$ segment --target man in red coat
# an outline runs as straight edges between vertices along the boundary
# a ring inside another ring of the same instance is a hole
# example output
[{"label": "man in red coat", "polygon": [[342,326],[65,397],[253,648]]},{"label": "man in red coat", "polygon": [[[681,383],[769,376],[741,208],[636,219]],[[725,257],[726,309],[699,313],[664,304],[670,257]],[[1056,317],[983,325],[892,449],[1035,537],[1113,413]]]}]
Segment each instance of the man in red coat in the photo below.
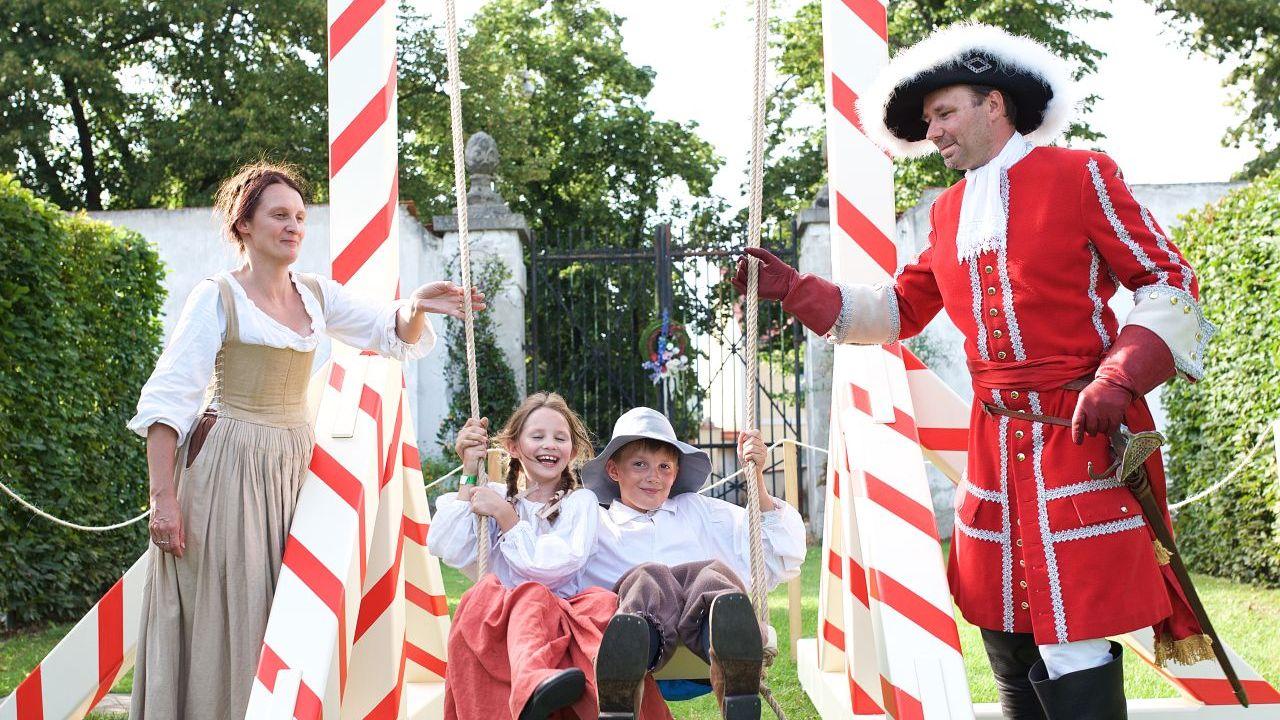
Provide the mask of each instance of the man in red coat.
[{"label": "man in red coat", "polygon": [[[1007,718],[1124,718],[1121,648],[1106,637],[1153,625],[1158,659],[1192,662],[1212,655],[1132,494],[1113,478],[1093,479],[1088,471],[1109,467],[1113,460],[1108,436],[1122,425],[1135,432],[1154,428],[1144,395],[1177,374],[1193,381],[1202,375],[1203,346],[1214,331],[1199,309],[1197,278],[1183,256],[1133,196],[1113,161],[1102,153],[1046,146],[1069,122],[1072,109],[1069,67],[1041,45],[994,28],[970,24],[944,30],[897,56],[858,106],[866,133],[895,154],[922,155],[937,149],[949,167],[965,171],[965,178],[942,193],[932,207],[929,246],[884,286],[851,286],[800,274],[765,251],[747,250],[760,261],[760,295],[776,300],[807,327],[837,343],[885,344],[918,334],[943,309],[962,332],[974,390],[966,479],[961,488],[948,570],[953,595],[964,617],[981,629]],[[1136,305],[1121,325],[1106,303],[1121,285],[1135,293]],[[1158,453],[1145,464],[1157,500],[1165,503],[1165,478]],[[745,258],[736,281],[745,282]]]}]

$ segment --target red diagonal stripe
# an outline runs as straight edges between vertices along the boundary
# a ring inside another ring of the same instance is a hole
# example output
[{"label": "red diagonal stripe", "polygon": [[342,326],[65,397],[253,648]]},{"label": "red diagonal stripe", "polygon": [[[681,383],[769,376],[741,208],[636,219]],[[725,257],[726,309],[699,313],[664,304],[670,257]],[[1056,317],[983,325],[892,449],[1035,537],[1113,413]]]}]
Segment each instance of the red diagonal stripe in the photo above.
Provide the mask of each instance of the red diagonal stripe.
[{"label": "red diagonal stripe", "polygon": [[304,683],[300,683],[294,710],[294,719],[299,720],[319,720],[322,715],[322,702],[316,693]]},{"label": "red diagonal stripe", "polygon": [[836,110],[860,132],[864,132],[861,122],[856,109],[857,95],[834,71],[831,75],[832,101]]},{"label": "red diagonal stripe", "polygon": [[422,468],[422,464],[418,448],[413,443],[403,443],[402,450],[402,463],[404,467],[413,469],[420,472]]},{"label": "red diagonal stripe", "polygon": [[936,638],[950,646],[958,653],[962,651],[954,618],[883,572],[876,569],[872,574],[871,593],[880,601],[892,608]]},{"label": "red diagonal stripe", "polygon": [[[903,358],[906,371],[928,369],[926,365],[913,353],[907,348],[899,343],[894,343],[900,350],[900,356]],[[889,346],[885,346],[887,350]]]},{"label": "red diagonal stripe", "polygon": [[262,650],[256,677],[268,691],[274,691],[274,685],[278,673],[288,667],[269,645],[264,644]]},{"label": "red diagonal stripe", "polygon": [[396,65],[393,60],[387,81],[330,144],[330,178],[335,177],[347,163],[368,141],[371,136],[387,122],[396,97]]},{"label": "red diagonal stripe", "polygon": [[844,644],[845,638],[843,632],[829,621],[824,621],[823,630],[823,637],[826,642],[844,651]]},{"label": "red diagonal stripe", "polygon": [[918,431],[921,446],[933,451],[967,451],[968,428],[928,428],[920,427]]},{"label": "red diagonal stripe", "polygon": [[843,578],[843,569],[840,556],[833,549],[828,551],[828,571],[837,578]]},{"label": "red diagonal stripe", "polygon": [[843,0],[844,4],[875,33],[883,40],[887,41],[887,15],[885,6],[876,0]]},{"label": "red diagonal stripe", "polygon": [[850,672],[847,671],[847,675],[851,694],[852,706],[855,715],[883,715],[884,711],[868,693],[858,684],[854,680]]},{"label": "red diagonal stripe", "polygon": [[290,535],[287,541],[283,562],[337,617],[341,611],[343,589],[342,582],[313,554],[294,536]]},{"label": "red diagonal stripe", "polygon": [[388,446],[389,454],[386,458],[379,486],[379,490],[385,487],[397,469],[396,459],[398,458],[396,451],[401,444],[400,439],[404,417],[403,406],[403,393],[398,401],[390,442]]},{"label": "red diagonal stripe", "polygon": [[882,268],[887,274],[892,276],[896,269],[897,260],[896,247],[890,239],[846,198],[837,191],[837,220],[840,228]]},{"label": "red diagonal stripe", "polygon": [[314,448],[309,468],[318,478],[328,486],[352,508],[359,511],[363,498],[363,488],[359,480],[333,457],[326,452],[322,446],[316,444]]},{"label": "red diagonal stripe", "polygon": [[362,389],[360,399],[358,405],[359,409],[376,421],[381,421],[382,398],[380,394],[370,386],[366,385]]},{"label": "red diagonal stripe", "polygon": [[384,4],[384,0],[354,0],[338,17],[329,28],[329,60],[333,59]]},{"label": "red diagonal stripe", "polygon": [[861,602],[864,607],[869,607],[869,594],[867,584],[867,577],[865,568],[858,563],[854,558],[850,557],[848,559],[850,571],[848,582],[850,593]]},{"label": "red diagonal stripe", "polygon": [[[1238,702],[1228,681],[1224,679],[1188,678],[1172,678],[1176,683],[1180,684],[1197,699],[1207,705],[1234,705]],[[1251,705],[1268,704],[1280,704],[1280,692],[1264,680],[1254,680],[1244,679],[1241,683],[1249,699]]]},{"label": "red diagonal stripe", "polygon": [[43,706],[41,668],[39,664],[23,681],[18,687],[15,692],[16,715],[18,720],[45,720]]},{"label": "red diagonal stripe", "polygon": [[336,390],[341,391],[345,375],[345,369],[340,365],[334,362],[331,367],[331,371],[328,384]]},{"label": "red diagonal stripe", "polygon": [[378,579],[362,597],[357,617],[354,640],[358,641],[374,622],[384,614],[395,598],[398,585],[403,551],[404,533],[399,533],[392,565],[382,577]]},{"label": "red diagonal stripe", "polygon": [[343,284],[349,281],[387,239],[389,235],[398,197],[398,179],[393,176],[390,195],[386,204],[376,212],[368,222],[332,261],[332,275],[334,280]]},{"label": "red diagonal stripe", "polygon": [[919,700],[908,693],[895,686],[881,675],[881,687],[885,705],[885,710],[889,717],[899,720],[924,720],[923,708]]},{"label": "red diagonal stripe", "polygon": [[402,530],[403,534],[416,543],[425,547],[427,544],[427,538],[430,526],[429,523],[419,523],[404,515],[402,522]]},{"label": "red diagonal stripe", "polygon": [[407,641],[404,645],[406,657],[417,664],[443,678],[446,672],[446,663],[425,650]]},{"label": "red diagonal stripe", "polygon": [[840,475],[838,469],[833,472],[833,494],[838,500],[841,496],[841,492]]},{"label": "red diagonal stripe", "polygon": [[115,583],[99,602],[97,612],[99,686],[90,707],[96,707],[112,686],[123,662],[123,578]]},{"label": "red diagonal stripe", "polygon": [[871,411],[870,397],[868,391],[856,385],[850,384],[852,403],[856,409],[865,414],[870,415]]},{"label": "red diagonal stripe", "polygon": [[937,540],[936,523],[932,508],[927,508],[918,502],[882,480],[864,471],[868,497],[882,507],[928,536]]},{"label": "red diagonal stripe", "polygon": [[448,612],[448,602],[446,597],[441,595],[433,595],[411,583],[405,582],[405,594],[406,600],[418,606],[430,614],[439,617],[446,616]]}]

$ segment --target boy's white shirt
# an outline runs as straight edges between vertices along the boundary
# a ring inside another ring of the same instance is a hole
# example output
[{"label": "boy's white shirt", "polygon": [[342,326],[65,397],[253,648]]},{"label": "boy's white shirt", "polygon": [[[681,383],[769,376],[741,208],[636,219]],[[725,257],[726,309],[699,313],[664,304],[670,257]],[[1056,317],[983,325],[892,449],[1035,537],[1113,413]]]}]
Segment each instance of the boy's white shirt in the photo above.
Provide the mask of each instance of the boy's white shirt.
[{"label": "boy's white shirt", "polygon": [[[723,561],[737,573],[749,591],[751,583],[748,515],[743,507],[695,493],[683,493],[665,501],[659,509],[649,512],[638,511],[615,499],[607,509],[601,508],[594,552],[582,571],[582,586],[612,589],[620,577],[633,567],[650,561],[670,566],[711,559]],[[771,497],[775,509],[763,514],[762,529],[766,570],[770,589],[798,575],[805,556],[806,534],[802,519],[794,507]]]},{"label": "boy's white shirt", "polygon": [[[562,499],[559,505],[560,514],[552,524],[537,515],[544,505],[518,495],[515,507],[520,519],[508,532],[502,534],[495,521],[489,519],[492,548],[489,555],[489,569],[505,587],[514,587],[524,582],[542,583],[560,597],[572,597],[587,586],[582,584],[582,571],[590,556],[597,532],[599,505],[594,492],[580,487]],[[456,493],[448,493],[436,499],[436,510],[428,531],[428,550],[447,565],[459,569],[472,580],[476,580],[477,548],[475,517],[468,502],[459,501]],[[500,483],[490,483],[487,488],[505,496],[506,486]]]}]

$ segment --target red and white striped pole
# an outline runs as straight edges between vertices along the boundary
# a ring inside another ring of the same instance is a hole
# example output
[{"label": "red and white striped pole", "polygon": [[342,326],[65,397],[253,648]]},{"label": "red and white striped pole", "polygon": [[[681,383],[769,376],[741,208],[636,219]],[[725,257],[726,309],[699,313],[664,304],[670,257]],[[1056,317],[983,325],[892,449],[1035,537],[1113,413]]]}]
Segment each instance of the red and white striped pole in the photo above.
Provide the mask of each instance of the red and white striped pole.
[{"label": "red and white striped pole", "polygon": [[[893,718],[973,716],[937,533],[902,350],[896,345],[882,347],[838,347],[833,384],[833,432],[841,432],[849,476],[841,479],[842,496],[832,509],[840,513],[842,547],[825,546],[828,573],[838,569],[846,600],[842,603],[844,654],[849,662],[851,713],[878,714],[881,708]],[[823,14],[834,278],[851,283],[881,283],[890,279],[897,265],[894,231],[893,169],[891,160],[864,135],[854,105],[859,94],[868,87],[887,62],[887,18],[885,0],[823,0]],[[831,666],[831,648],[824,651],[824,665]],[[836,625],[827,614],[820,622]]]}]

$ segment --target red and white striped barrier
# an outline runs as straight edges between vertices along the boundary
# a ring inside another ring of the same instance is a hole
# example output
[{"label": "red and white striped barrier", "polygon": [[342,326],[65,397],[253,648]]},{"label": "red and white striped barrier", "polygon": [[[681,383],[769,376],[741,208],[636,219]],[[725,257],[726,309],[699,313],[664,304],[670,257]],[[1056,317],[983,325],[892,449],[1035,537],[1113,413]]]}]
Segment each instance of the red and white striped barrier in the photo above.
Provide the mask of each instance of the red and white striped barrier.
[{"label": "red and white striped barrier", "polygon": [[[819,638],[799,642],[798,668],[802,684],[824,719],[878,716],[921,718],[999,717],[999,707],[971,705],[924,465],[926,459],[957,483],[966,468],[970,407],[915,356],[897,344],[881,347],[838,346],[835,353],[818,630]],[[887,24],[885,0],[823,0],[823,18],[830,190],[832,198],[832,260],[835,278],[846,282],[881,283],[895,271],[892,161],[863,134],[854,106],[859,95],[887,62]],[[1237,717],[1241,711],[1215,662],[1159,670],[1187,696],[1184,701],[1135,701],[1130,713],[1154,716],[1193,712],[1199,717]],[[1250,717],[1276,717],[1277,692],[1232,653],[1253,702]],[[1122,639],[1149,663],[1152,656],[1151,635],[1131,634]]]}]

